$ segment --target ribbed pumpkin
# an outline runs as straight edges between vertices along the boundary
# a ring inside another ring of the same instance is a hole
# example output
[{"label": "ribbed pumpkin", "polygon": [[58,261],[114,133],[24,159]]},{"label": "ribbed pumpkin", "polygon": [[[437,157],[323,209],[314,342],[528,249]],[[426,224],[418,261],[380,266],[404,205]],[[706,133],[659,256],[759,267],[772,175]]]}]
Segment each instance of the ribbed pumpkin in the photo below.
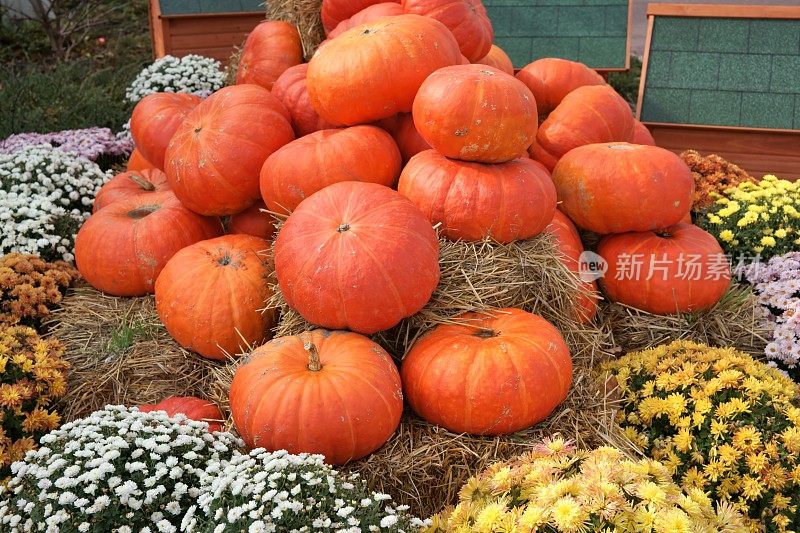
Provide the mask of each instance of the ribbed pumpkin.
[{"label": "ribbed pumpkin", "polygon": [[510,75],[515,75],[513,63],[505,52],[498,45],[492,45],[488,53],[482,58],[474,62],[475,63],[482,64],[494,67]]},{"label": "ribbed pumpkin", "polygon": [[373,22],[381,18],[395,16],[403,14],[403,9],[401,5],[395,2],[383,2],[366,7],[351,17],[341,22],[327,35],[331,39],[356,26],[367,23]]},{"label": "ribbed pumpkin", "polygon": [[552,219],[556,206],[556,192],[548,173],[541,165],[527,158],[516,159],[502,164],[485,164],[450,160],[434,150],[428,150],[415,155],[403,169],[398,185],[398,191],[412,201],[428,218],[433,225],[440,224],[440,235],[452,240],[478,241],[488,237],[501,243],[530,238],[542,232]]},{"label": "ribbed pumpkin", "polygon": [[116,175],[103,185],[96,194],[92,211],[96,211],[120,199],[136,196],[145,196],[164,191],[170,189],[165,175],[160,169],[151,168],[139,171],[127,171]]},{"label": "ribbed pumpkin", "polygon": [[493,67],[475,64],[445,67],[430,75],[421,86],[413,103],[413,116],[416,127],[422,137],[435,149],[447,157],[463,160],[487,163],[499,163],[520,157],[535,139],[537,128],[537,109],[535,100],[529,89],[517,79]]},{"label": "ribbed pumpkin", "polygon": [[263,239],[249,235],[233,234],[199,242],[181,250],[172,257],[158,276],[155,287],[156,308],[160,318],[170,334],[180,345],[207,358],[221,360],[248,351],[248,347],[261,344],[267,339],[275,318],[274,312],[260,312],[271,293],[268,287],[271,266],[264,256],[258,254],[268,251],[270,244]]},{"label": "ribbed pumpkin", "polygon": [[605,81],[599,74],[582,63],[558,58],[542,58],[531,63],[522,68],[516,75],[518,79],[527,85],[536,99],[540,117],[544,118],[558,106],[566,95],[579,87],[591,85],[606,85]]},{"label": "ribbed pumpkin", "polygon": [[598,252],[608,264],[608,270],[600,282],[607,296],[613,301],[652,313],[661,315],[699,311],[711,308],[720,300],[730,285],[730,271],[728,262],[721,247],[712,235],[691,224],[681,223],[664,230],[655,232],[628,233],[606,236],[600,241]]},{"label": "ribbed pumpkin", "polygon": [[635,144],[655,146],[656,144],[654,139],[647,127],[638,120],[634,118],[634,132],[633,137],[631,142]]},{"label": "ribbed pumpkin", "polygon": [[359,181],[377,183],[390,187],[394,186],[400,173],[401,165],[401,155],[392,137],[384,130],[375,126],[363,125],[342,129],[322,130],[293,141],[272,154],[266,161],[261,171],[261,195],[269,210],[280,213],[290,213],[307,197],[331,184],[346,181]]},{"label": "ribbed pumpkin", "polygon": [[580,87],[570,92],[539,127],[535,141],[530,150],[532,156],[552,171],[559,159],[570,150],[587,144],[613,142],[629,142],[633,136],[634,125],[632,113],[627,102],[608,85]]},{"label": "ribbed pumpkin", "polygon": [[271,215],[262,210],[266,210],[266,206],[263,201],[257,201],[256,203],[238,214],[231,215],[228,227],[228,234],[240,234],[251,235],[266,240],[272,240],[275,230],[274,221]]},{"label": "ribbed pumpkin", "polygon": [[105,293],[117,296],[138,296],[153,292],[156,279],[166,263],[176,252],[196,242],[222,235],[222,226],[218,219],[199,215],[190,211],[169,191],[148,195],[140,195],[118,200],[94,213],[80,228],[75,241],[75,253],[77,266],[83,278],[95,288]]},{"label": "ribbed pumpkin", "polygon": [[126,170],[129,171],[146,170],[144,169],[157,168],[153,164],[145,159],[137,149],[134,149],[131,154],[127,162],[126,166]]},{"label": "ribbed pumpkin", "polygon": [[238,213],[253,204],[259,197],[259,172],[266,158],[276,150],[294,139],[288,113],[281,103],[265,89],[256,85],[247,84],[226,87],[210,96],[188,115],[175,134],[167,150],[165,171],[172,189],[180,200],[191,210],[204,215],[222,215]]},{"label": "ribbed pumpkin", "polygon": [[146,96],[136,105],[132,113],[130,122],[131,134],[135,144],[141,155],[158,169],[163,169],[165,162],[165,152],[172,137],[185,118],[202,100],[198,96],[181,93],[155,93]]},{"label": "ribbed pumpkin", "polygon": [[332,123],[350,125],[372,122],[402,112],[410,112],[417,91],[427,76],[442,67],[458,64],[461,57],[455,40],[449,30],[438,21],[417,15],[400,15],[357,26],[343,33],[321,46],[310,61],[307,76],[308,92],[313,106],[322,118]]},{"label": "ribbed pumpkin", "polygon": [[439,325],[414,343],[402,363],[401,372],[404,394],[411,408],[425,420],[456,433],[467,433],[483,435],[502,435],[525,429],[547,418],[566,397],[572,381],[572,362],[569,349],[558,330],[541,317],[518,309],[497,309],[488,314],[466,313],[454,318],[455,323]]},{"label": "ribbed pumpkin", "polygon": [[662,229],[677,223],[691,210],[695,182],[688,167],[676,154],[658,147],[623,143],[601,143],[582,146],[574,149],[561,158],[552,175],[558,194],[560,209],[580,227],[601,234]]},{"label": "ribbed pumpkin", "polygon": [[[555,237],[556,244],[563,255],[563,261],[566,267],[576,274],[580,276],[580,256],[584,251],[584,247],[577,229],[567,216],[560,211],[556,210],[553,219],[545,230]],[[589,323],[596,315],[598,307],[597,284],[593,281],[582,281],[581,285],[584,291],[576,303],[576,310],[575,317],[582,323]]]},{"label": "ribbed pumpkin", "polygon": [[350,18],[372,5],[380,3],[382,0],[322,0],[321,11],[321,17],[324,29],[327,34],[336,28],[338,24]]},{"label": "ribbed pumpkin", "polygon": [[419,311],[428,301],[439,280],[438,241],[430,222],[407,198],[387,187],[372,183],[342,182],[328,186],[303,201],[286,220],[275,241],[275,268],[279,286],[288,305],[297,311],[310,323],[333,329],[345,329],[368,334],[387,329]]},{"label": "ribbed pumpkin", "polygon": [[452,33],[458,43],[461,53],[471,62],[475,62],[484,57],[490,50],[494,37],[492,25],[485,8],[480,0],[402,0],[403,9],[405,13],[427,16],[442,22]]},{"label": "ribbed pumpkin", "polygon": [[402,113],[397,115],[393,127],[389,130],[393,137],[399,149],[405,165],[413,156],[420,152],[430,149],[431,147],[419,133],[414,123],[412,113]]},{"label": "ribbed pumpkin", "polygon": [[291,123],[297,137],[301,137],[319,130],[336,127],[336,125],[320,118],[318,114],[311,104],[306,85],[306,75],[308,68],[308,64],[304,63],[288,68],[275,82],[271,91],[281,102],[285,106],[291,117]]},{"label": "ribbed pumpkin", "polygon": [[303,53],[301,40],[297,28],[294,24],[283,21],[265,21],[258,24],[249,34],[241,51],[236,78],[236,84],[254,84],[259,85],[269,90],[281,74],[288,68],[303,62]]},{"label": "ribbed pumpkin", "polygon": [[180,413],[192,420],[203,421],[208,423],[208,430],[211,432],[222,431],[224,418],[220,410],[214,403],[200,398],[189,396],[185,397],[171,396],[155,404],[145,404],[138,406],[139,412],[165,411],[169,417]]},{"label": "ribbed pumpkin", "polygon": [[271,451],[284,449],[292,453],[317,453],[325,455],[326,462],[339,465],[361,458],[380,448],[391,436],[397,428],[403,408],[401,382],[397,369],[390,357],[381,347],[367,338],[354,333],[338,331],[316,330],[294,336],[277,338],[258,348],[237,368],[230,390],[230,407],[235,426],[248,447],[262,447]]}]

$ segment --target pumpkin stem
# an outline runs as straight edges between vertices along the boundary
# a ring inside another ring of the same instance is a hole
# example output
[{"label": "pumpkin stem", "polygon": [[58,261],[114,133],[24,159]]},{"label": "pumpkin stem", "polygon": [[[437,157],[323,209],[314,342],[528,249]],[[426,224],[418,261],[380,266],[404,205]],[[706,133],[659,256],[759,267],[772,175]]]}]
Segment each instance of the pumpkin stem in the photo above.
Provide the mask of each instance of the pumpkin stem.
[{"label": "pumpkin stem", "polygon": [[225,253],[218,261],[219,265],[225,266],[229,265],[231,262],[231,258],[229,254]]},{"label": "pumpkin stem", "polygon": [[145,205],[130,211],[127,214],[130,218],[139,219],[143,218],[153,213],[161,207],[157,205]]},{"label": "pumpkin stem", "polygon": [[479,337],[480,338],[489,338],[496,337],[500,335],[500,333],[491,329],[482,328],[477,331],[476,330],[475,336]]},{"label": "pumpkin stem", "polygon": [[313,343],[309,342],[304,342],[304,348],[308,353],[308,370],[315,372],[319,371],[322,367],[317,349]]},{"label": "pumpkin stem", "polygon": [[665,230],[663,231],[656,231],[655,233],[658,237],[665,238],[671,238],[672,236],[673,235],[669,232]]},{"label": "pumpkin stem", "polygon": [[129,174],[128,176],[130,180],[134,182],[138,186],[142,189],[148,191],[155,191],[155,186],[150,182],[140,175],[138,174]]},{"label": "pumpkin stem", "polygon": [[337,231],[341,233],[342,232],[348,231],[350,229],[350,225],[346,223],[342,223],[337,229]]}]

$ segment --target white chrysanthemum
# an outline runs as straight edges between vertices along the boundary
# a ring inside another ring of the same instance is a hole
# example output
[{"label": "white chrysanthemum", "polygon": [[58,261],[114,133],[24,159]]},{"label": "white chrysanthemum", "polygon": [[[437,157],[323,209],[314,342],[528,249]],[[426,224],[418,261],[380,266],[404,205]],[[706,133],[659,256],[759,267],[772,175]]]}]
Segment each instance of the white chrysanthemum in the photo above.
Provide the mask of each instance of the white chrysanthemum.
[{"label": "white chrysanthemum", "polygon": [[133,103],[137,102],[149,94],[161,92],[176,93],[189,93],[202,97],[206,97],[224,86],[225,74],[217,60],[197,55],[189,55],[179,58],[168,55],[157,60],[139,73],[136,78],[126,90],[126,98]]}]

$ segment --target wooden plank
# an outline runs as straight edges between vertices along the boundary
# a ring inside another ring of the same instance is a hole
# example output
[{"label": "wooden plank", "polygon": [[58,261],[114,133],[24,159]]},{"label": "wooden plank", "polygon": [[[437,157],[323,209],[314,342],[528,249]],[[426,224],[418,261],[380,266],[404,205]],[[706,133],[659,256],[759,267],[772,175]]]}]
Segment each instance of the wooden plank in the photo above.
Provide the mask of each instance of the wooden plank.
[{"label": "wooden plank", "polygon": [[654,16],[648,16],[647,26],[644,49],[644,54],[642,62],[642,69],[640,75],[640,83],[637,100],[635,115],[637,119],[640,119],[647,72],[650,49],[654,20]]},{"label": "wooden plank", "polygon": [[659,16],[706,17],[727,18],[756,18],[789,19],[800,18],[800,6],[773,6],[751,5],[717,4],[688,4],[666,3],[649,3],[647,10],[648,16],[652,15]]},{"label": "wooden plank", "polygon": [[219,33],[227,33],[240,32],[249,33],[257,25],[264,20],[263,15],[258,16],[251,16],[231,18],[224,18],[216,19],[205,17],[193,19],[184,18],[180,19],[170,18],[169,20],[173,35],[203,35]]},{"label": "wooden plank", "polygon": [[212,33],[201,35],[181,35],[173,32],[171,44],[173,50],[184,49],[192,49],[200,47],[207,48],[229,48],[232,46],[241,46],[249,32],[227,32],[225,33]]},{"label": "wooden plank", "polygon": [[224,47],[215,47],[211,48],[201,47],[194,47],[186,49],[173,49],[170,54],[178,57],[182,57],[186,55],[196,54],[212,58],[220,62],[223,67],[226,66],[233,52],[232,48],[228,46]]},{"label": "wooden plank", "polygon": [[164,30],[160,15],[160,6],[158,0],[149,0],[149,6],[148,11],[151,39],[154,58],[155,59],[162,57],[166,54],[164,42]]}]

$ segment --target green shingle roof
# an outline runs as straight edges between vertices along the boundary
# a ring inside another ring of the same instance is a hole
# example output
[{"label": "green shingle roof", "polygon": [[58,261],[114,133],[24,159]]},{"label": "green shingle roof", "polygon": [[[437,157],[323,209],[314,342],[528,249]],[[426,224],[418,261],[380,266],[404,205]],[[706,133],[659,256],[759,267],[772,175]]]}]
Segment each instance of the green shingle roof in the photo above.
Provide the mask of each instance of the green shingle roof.
[{"label": "green shingle roof", "polygon": [[162,15],[194,14],[217,13],[246,12],[264,11],[264,0],[159,0]]}]

